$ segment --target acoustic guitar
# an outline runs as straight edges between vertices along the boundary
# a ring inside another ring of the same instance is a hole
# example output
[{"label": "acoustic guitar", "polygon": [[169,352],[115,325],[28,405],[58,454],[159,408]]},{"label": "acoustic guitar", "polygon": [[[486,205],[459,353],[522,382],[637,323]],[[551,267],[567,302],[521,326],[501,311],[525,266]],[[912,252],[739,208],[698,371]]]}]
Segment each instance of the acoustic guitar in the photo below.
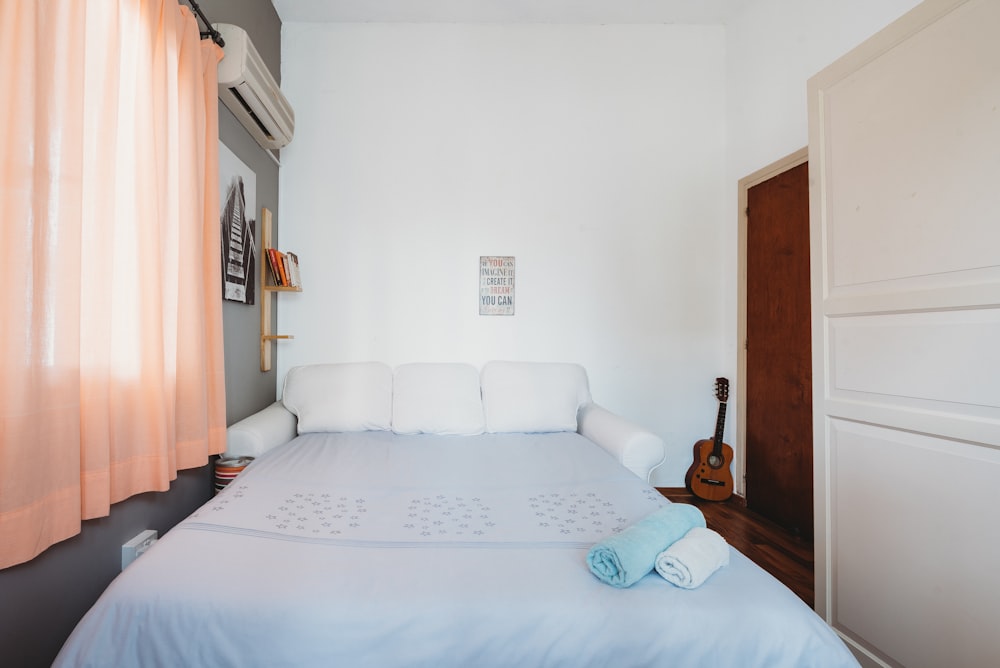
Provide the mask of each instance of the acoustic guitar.
[{"label": "acoustic guitar", "polygon": [[693,447],[694,462],[687,472],[685,482],[689,490],[699,498],[712,501],[724,501],[732,495],[734,483],[730,468],[733,457],[733,449],[722,441],[729,387],[728,379],[717,378],[715,384],[715,392],[719,407],[714,438],[699,440]]}]

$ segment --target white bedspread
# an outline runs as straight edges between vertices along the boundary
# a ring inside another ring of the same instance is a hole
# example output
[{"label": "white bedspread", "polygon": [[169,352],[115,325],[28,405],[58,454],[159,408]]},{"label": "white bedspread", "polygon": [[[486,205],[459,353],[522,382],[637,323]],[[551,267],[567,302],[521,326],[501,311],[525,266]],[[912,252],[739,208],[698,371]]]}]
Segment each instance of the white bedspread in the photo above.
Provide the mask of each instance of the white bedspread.
[{"label": "white bedspread", "polygon": [[387,432],[306,435],[258,459],[226,490],[176,527],[116,579],[76,629],[57,659],[55,666],[735,666],[849,666],[857,663],[829,627],[790,591],[734,550],[730,564],[695,591],[673,587],[654,572],[624,591],[601,583],[589,571],[584,560],[589,546],[666,503],[658,493],[616,463],[608,453],[576,434],[399,437]]}]

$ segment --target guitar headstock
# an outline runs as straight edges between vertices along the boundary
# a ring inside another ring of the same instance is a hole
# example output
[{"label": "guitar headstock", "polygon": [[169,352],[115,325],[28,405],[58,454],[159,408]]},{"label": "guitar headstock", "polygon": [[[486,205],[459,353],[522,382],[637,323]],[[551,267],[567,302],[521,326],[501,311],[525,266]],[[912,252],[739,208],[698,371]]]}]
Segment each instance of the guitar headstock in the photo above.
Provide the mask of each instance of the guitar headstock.
[{"label": "guitar headstock", "polygon": [[715,385],[715,392],[717,400],[724,403],[728,401],[729,387],[729,382],[727,378],[716,378]]}]

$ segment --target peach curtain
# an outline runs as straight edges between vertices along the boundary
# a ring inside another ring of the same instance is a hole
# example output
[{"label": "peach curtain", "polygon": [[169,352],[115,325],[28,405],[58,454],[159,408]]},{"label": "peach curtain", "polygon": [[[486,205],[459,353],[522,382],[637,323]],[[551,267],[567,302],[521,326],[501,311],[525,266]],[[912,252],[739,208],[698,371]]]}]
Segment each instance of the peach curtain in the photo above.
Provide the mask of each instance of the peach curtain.
[{"label": "peach curtain", "polygon": [[16,0],[0,4],[0,366],[0,569],[29,560],[49,546],[80,532],[81,520],[108,515],[111,504],[140,492],[167,489],[179,469],[201,466],[225,447],[218,186],[217,65],[222,49],[200,38],[196,18],[176,0]]}]

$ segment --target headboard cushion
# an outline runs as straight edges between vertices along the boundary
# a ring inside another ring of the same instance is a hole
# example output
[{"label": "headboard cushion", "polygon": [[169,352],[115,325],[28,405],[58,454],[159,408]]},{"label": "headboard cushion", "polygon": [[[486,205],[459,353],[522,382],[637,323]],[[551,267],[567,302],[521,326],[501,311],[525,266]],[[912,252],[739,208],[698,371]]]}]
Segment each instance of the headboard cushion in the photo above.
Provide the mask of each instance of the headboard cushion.
[{"label": "headboard cushion", "polygon": [[412,363],[398,366],[395,371],[393,387],[392,430],[399,434],[413,434],[424,433],[450,435],[477,435],[483,433],[485,426],[478,369],[468,364],[452,363]]},{"label": "headboard cushion", "polygon": [[286,408],[298,417],[298,433],[323,432],[346,432],[391,429],[393,372],[390,367],[380,362],[321,364],[294,367],[288,371],[285,379],[282,400]]},{"label": "headboard cushion", "polygon": [[581,365],[566,363],[545,363],[493,361],[486,364],[481,373],[481,380],[487,432],[542,432],[577,431],[577,409],[591,399],[586,372]]}]

